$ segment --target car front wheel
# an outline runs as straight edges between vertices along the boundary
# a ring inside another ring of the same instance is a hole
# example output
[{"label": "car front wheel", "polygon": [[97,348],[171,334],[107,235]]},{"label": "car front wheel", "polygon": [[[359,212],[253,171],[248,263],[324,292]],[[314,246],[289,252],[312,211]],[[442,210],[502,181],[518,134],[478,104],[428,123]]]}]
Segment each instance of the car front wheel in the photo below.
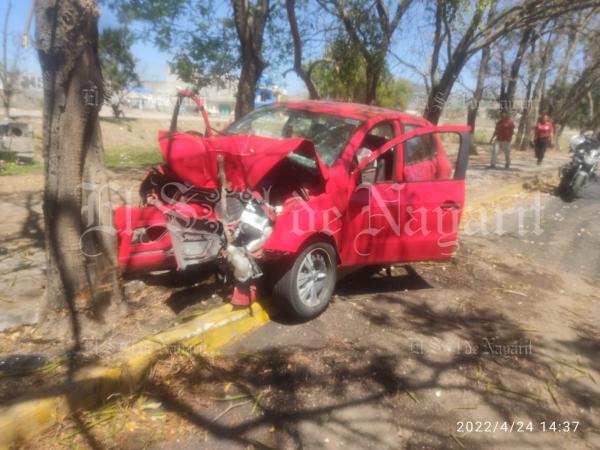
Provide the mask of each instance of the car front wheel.
[{"label": "car front wheel", "polygon": [[290,313],[301,320],[309,320],[319,315],[327,306],[333,293],[336,282],[336,254],[332,245],[324,242],[317,242],[306,247],[297,257],[292,264],[274,284],[274,293],[276,297],[284,301]]}]

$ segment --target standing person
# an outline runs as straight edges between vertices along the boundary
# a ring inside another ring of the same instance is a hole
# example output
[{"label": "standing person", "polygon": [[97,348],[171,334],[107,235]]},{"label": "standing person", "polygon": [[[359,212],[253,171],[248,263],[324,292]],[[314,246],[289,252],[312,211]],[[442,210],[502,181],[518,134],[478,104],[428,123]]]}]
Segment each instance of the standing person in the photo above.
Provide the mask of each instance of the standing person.
[{"label": "standing person", "polygon": [[511,143],[514,132],[515,125],[507,110],[502,110],[500,119],[496,123],[495,130],[491,140],[492,142],[496,137],[496,141],[492,149],[491,164],[491,168],[495,168],[497,160],[498,151],[501,150],[505,156],[505,168],[509,170],[511,161],[510,159]]},{"label": "standing person", "polygon": [[553,140],[554,127],[549,115],[548,114],[544,114],[539,117],[534,130],[533,142],[538,165],[541,165],[547,148],[553,146]]}]

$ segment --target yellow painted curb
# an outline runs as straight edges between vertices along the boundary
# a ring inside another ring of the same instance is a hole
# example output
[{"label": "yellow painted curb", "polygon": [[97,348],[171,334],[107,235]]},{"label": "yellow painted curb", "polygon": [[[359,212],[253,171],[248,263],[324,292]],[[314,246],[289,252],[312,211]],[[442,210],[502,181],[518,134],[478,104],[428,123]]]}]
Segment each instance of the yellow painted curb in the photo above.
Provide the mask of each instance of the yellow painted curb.
[{"label": "yellow painted curb", "polygon": [[116,393],[126,394],[135,390],[159,356],[172,346],[181,346],[194,353],[207,353],[214,352],[231,341],[265,324],[269,319],[269,315],[259,303],[255,302],[250,308],[238,309],[229,304],[219,307],[135,344],[110,359],[101,366],[87,367],[79,371],[70,385],[52,393],[33,392],[18,399],[9,406],[0,408],[0,449],[7,449],[38,434],[76,410],[93,408],[105,401],[109,395]]}]

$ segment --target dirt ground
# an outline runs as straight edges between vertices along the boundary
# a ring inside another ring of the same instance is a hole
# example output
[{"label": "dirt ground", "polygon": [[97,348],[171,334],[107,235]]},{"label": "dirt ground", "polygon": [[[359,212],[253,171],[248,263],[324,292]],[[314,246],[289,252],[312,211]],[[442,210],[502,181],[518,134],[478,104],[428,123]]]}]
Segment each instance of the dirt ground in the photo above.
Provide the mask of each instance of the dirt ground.
[{"label": "dirt ground", "polygon": [[[43,175],[34,173],[9,176],[0,176],[0,213],[4,219],[0,224],[0,312],[0,331],[22,324],[30,324],[36,322],[44,287],[44,266],[42,200]],[[467,202],[474,200],[508,184],[529,178],[540,170],[533,163],[530,152],[513,152],[513,163],[510,170],[489,170],[489,147],[483,148],[479,156],[472,157],[467,182]],[[110,177],[114,204],[136,204],[138,200],[138,187],[149,166],[135,167],[126,166],[110,168]],[[139,283],[132,283],[127,288],[134,298],[141,296],[163,321],[166,316],[157,312],[157,306],[164,304],[164,300],[172,295],[167,291],[147,293],[138,291],[146,286]],[[547,156],[546,167],[551,171],[564,161],[565,154],[553,152]],[[149,125],[150,121],[137,123],[137,133]],[[104,129],[104,134],[109,136],[112,128]],[[172,311],[165,311],[166,315],[172,317]],[[157,304],[152,303],[155,298],[159,299]]]},{"label": "dirt ground", "polygon": [[[595,449],[600,445],[599,328],[600,292],[590,276],[598,271],[595,265],[580,273],[563,270],[566,240],[551,251],[541,248],[564,224],[555,214],[554,199],[547,195],[549,227],[547,237],[497,236],[465,236],[456,259],[448,263],[426,263],[394,268],[390,277],[384,271],[371,277],[355,275],[339,284],[333,304],[317,319],[300,325],[275,320],[212,357],[195,356],[180,349],[156,364],[141,392],[81,418],[89,427],[85,432],[71,421],[55,428],[35,444],[35,448],[197,449],[268,448],[353,449],[376,448],[431,449]],[[596,225],[587,243],[600,241],[600,225]],[[559,422],[563,432],[554,431]]]},{"label": "dirt ground", "polygon": [[[476,231],[463,237],[458,255],[452,263],[395,267],[391,276],[355,277],[340,284],[333,305],[319,318],[305,325],[273,322],[212,358],[195,357],[181,348],[156,365],[140,395],[123,398],[98,411],[84,414],[80,423],[68,422],[52,430],[31,448],[417,448],[581,448],[598,445],[598,329],[593,319],[598,316],[598,290],[584,278],[549,267],[542,255],[533,256],[519,239],[507,246],[493,236],[480,236]],[[0,223],[0,297],[0,350],[0,404],[40,383],[60,379],[63,372],[53,345],[25,324],[35,322],[44,290],[44,262],[41,205],[42,174],[0,177],[0,212],[5,219]],[[218,291],[211,281],[188,288],[178,287],[163,279],[129,281],[126,286],[132,313],[86,355],[84,363],[116,351],[190,314],[226,302],[227,292]],[[513,152],[513,166],[510,171],[488,169],[489,147],[472,159],[468,174],[467,203],[512,183],[530,179],[539,172],[529,152]],[[456,422],[477,421],[502,422],[533,421],[536,432],[465,433],[460,431]],[[135,191],[147,168],[122,167],[110,170],[118,202],[128,202],[128,189]],[[540,433],[541,421],[579,420],[582,433]],[[567,155],[550,152],[544,169],[554,172]],[[14,361],[15,351],[28,357]]]}]

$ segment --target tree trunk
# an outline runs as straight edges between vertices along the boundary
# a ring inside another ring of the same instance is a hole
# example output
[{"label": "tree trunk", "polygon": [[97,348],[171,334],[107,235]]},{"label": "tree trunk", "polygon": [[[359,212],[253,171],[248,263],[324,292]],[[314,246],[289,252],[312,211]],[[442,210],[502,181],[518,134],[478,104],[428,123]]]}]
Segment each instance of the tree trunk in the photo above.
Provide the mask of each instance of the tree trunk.
[{"label": "tree trunk", "polygon": [[524,55],[528,45],[531,41],[533,31],[532,27],[524,30],[523,34],[520,41],[516,56],[511,66],[510,75],[506,91],[505,98],[501,98],[501,104],[504,109],[512,110],[514,105],[514,99],[516,91],[518,78]]},{"label": "tree trunk", "polygon": [[[470,48],[472,38],[479,27],[486,8],[477,8],[465,33],[452,52],[451,48],[451,28],[446,18],[446,2],[437,2],[435,35],[434,40],[434,50],[431,63],[431,89],[423,116],[433,124],[437,125],[455,82],[470,57],[473,53]],[[437,72],[439,65],[439,51],[445,38],[448,45],[448,59],[442,75],[438,81]],[[495,13],[495,0],[490,5],[490,17]],[[442,33],[442,23],[445,28]]]},{"label": "tree trunk", "polygon": [[555,83],[557,86],[561,86],[565,85],[569,74],[569,70],[574,55],[579,43],[582,32],[586,27],[589,22],[596,15],[592,14],[588,14],[580,13],[573,24],[572,28],[569,32],[567,38],[567,43],[556,78]]},{"label": "tree trunk", "polygon": [[10,99],[8,96],[4,96],[3,101],[4,114],[7,119],[10,118]]},{"label": "tree trunk", "polygon": [[253,110],[258,81],[263,69],[259,69],[260,63],[249,58],[243,64],[238,85],[235,113],[235,119],[237,120]]},{"label": "tree trunk", "polygon": [[589,122],[588,127],[594,131],[594,135],[596,129],[594,120],[596,115],[595,110],[595,106],[594,97],[592,91],[588,91],[586,95],[588,103],[589,112],[588,113],[588,120]]},{"label": "tree trunk", "polygon": [[515,147],[522,151],[527,148],[529,141],[529,136],[525,136],[526,125],[529,121],[530,108],[534,81],[537,68],[536,66],[535,55],[537,51],[536,38],[532,37],[530,53],[530,58],[528,66],[527,79],[524,101],[520,108],[521,114],[517,130],[515,142]]},{"label": "tree trunk", "polygon": [[435,86],[432,86],[423,115],[424,118],[432,123],[432,124],[436,125],[438,124],[446,102],[449,96],[449,92],[441,83]]},{"label": "tree trunk", "polygon": [[381,68],[378,62],[371,62],[367,60],[366,63],[366,84],[365,103],[369,105],[374,104],[377,99],[377,89],[379,81],[381,74]]},{"label": "tree trunk", "polygon": [[234,12],[234,20],[240,45],[241,69],[236,101],[235,116],[236,120],[253,110],[256,88],[266,64],[262,57],[262,50],[264,34],[264,30],[269,13],[269,0],[257,0],[254,5],[246,0],[232,0]]},{"label": "tree trunk", "polygon": [[541,70],[537,80],[534,86],[532,95],[529,103],[525,123],[524,121],[523,135],[520,150],[525,151],[530,141],[529,137],[531,136],[533,128],[540,112],[540,108],[542,91],[545,81],[545,77],[544,70]]},{"label": "tree trunk", "polygon": [[445,106],[455,82],[468,59],[465,53],[457,51],[453,55],[452,61],[448,63],[442,75],[437,83],[431,87],[431,92],[430,92],[423,116],[434,125],[438,124]]},{"label": "tree trunk", "polygon": [[286,9],[294,46],[294,70],[299,77],[304,83],[308,91],[310,99],[316,100],[320,98],[318,91],[308,72],[304,70],[302,63],[302,44],[295,11],[295,0],[286,0]]},{"label": "tree trunk", "polygon": [[44,81],[44,123],[43,150],[45,163],[44,210],[47,271],[46,300],[43,327],[63,338],[70,329],[66,326],[56,326],[57,322],[68,321],[76,349],[80,347],[83,337],[97,336],[104,331],[117,316],[124,313],[121,284],[116,262],[116,241],[112,221],[112,214],[98,114],[102,103],[102,79],[97,51],[97,18],[99,13],[94,0],[37,0],[35,5],[36,21],[36,43]]},{"label": "tree trunk", "polygon": [[4,27],[2,31],[2,62],[0,65],[1,74],[0,81],[2,81],[2,98],[4,113],[7,119],[10,118],[10,107],[12,92],[11,93],[13,81],[11,80],[12,76],[9,70],[8,51],[8,40],[9,34],[8,25],[13,2],[10,0],[8,2],[4,20]]},{"label": "tree trunk", "polygon": [[531,96],[533,88],[533,75],[530,74],[527,84],[526,88],[525,101],[521,109],[521,114],[517,131],[515,142],[515,146],[521,150],[525,150],[528,144],[528,136],[525,135],[525,131],[526,125],[529,120],[530,106]]},{"label": "tree trunk", "polygon": [[[468,109],[467,122],[472,129],[473,137],[475,134],[475,126],[481,100],[483,95],[485,84],[485,77],[486,77],[491,53],[490,46],[483,48],[479,68],[477,82],[472,101],[469,105]],[[472,142],[470,153],[476,155],[477,151],[476,144]]]},{"label": "tree trunk", "polygon": [[528,109],[527,119],[524,124],[523,137],[521,143],[520,150],[525,150],[529,142],[529,136],[531,135],[534,124],[537,119],[539,113],[543,95],[545,83],[555,46],[555,38],[551,32],[543,47],[541,50],[542,55],[539,63],[539,70],[537,79],[534,85],[531,100],[528,105],[529,111]]}]

